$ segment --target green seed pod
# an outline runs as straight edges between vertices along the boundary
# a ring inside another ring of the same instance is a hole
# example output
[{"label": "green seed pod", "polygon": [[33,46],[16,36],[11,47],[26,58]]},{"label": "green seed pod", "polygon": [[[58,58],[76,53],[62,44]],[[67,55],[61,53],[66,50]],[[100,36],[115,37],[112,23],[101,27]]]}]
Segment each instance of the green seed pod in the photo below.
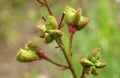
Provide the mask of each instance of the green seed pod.
[{"label": "green seed pod", "polygon": [[55,39],[56,38],[60,38],[62,36],[63,32],[60,30],[56,30],[58,29],[54,30],[53,29],[52,33]]},{"label": "green seed pod", "polygon": [[30,41],[26,44],[25,45],[26,49],[36,53],[38,53],[38,52],[40,49],[34,42]]},{"label": "green seed pod", "polygon": [[46,30],[45,25],[40,24],[40,25],[37,26],[37,27],[39,30],[39,34],[40,38],[44,38],[45,36],[45,32]]},{"label": "green seed pod", "polygon": [[95,67],[93,68],[92,69],[92,74],[94,75],[98,75],[99,73],[99,72]]},{"label": "green seed pod", "polygon": [[31,62],[39,59],[39,57],[36,53],[22,49],[21,48],[16,57],[16,59],[17,61],[22,62]]},{"label": "green seed pod", "polygon": [[65,19],[66,24],[68,25],[72,24],[73,20],[73,16],[75,15],[76,10],[70,7],[66,6],[64,11],[65,15],[64,19]]},{"label": "green seed pod", "polygon": [[98,68],[103,68],[107,66],[107,63],[101,62],[97,62],[96,64],[95,62],[95,67]]},{"label": "green seed pod", "polygon": [[51,43],[54,39],[53,35],[50,33],[46,33],[45,40],[43,41],[47,44]]},{"label": "green seed pod", "polygon": [[80,60],[81,65],[84,67],[89,67],[95,65],[93,63],[86,58],[84,58]]},{"label": "green seed pod", "polygon": [[81,18],[81,10],[82,9],[78,8],[73,17],[72,25],[74,26],[78,26],[79,22]]},{"label": "green seed pod", "polygon": [[81,30],[82,29],[89,23],[90,19],[86,17],[81,16],[81,20],[80,20],[78,25],[77,30]]},{"label": "green seed pod", "polygon": [[100,58],[101,49],[99,48],[95,48],[94,50],[90,52],[87,58],[89,60],[94,63],[96,63]]},{"label": "green seed pod", "polygon": [[58,28],[57,27],[57,22],[55,18],[56,17],[50,16],[49,15],[45,25],[47,30],[54,29]]}]

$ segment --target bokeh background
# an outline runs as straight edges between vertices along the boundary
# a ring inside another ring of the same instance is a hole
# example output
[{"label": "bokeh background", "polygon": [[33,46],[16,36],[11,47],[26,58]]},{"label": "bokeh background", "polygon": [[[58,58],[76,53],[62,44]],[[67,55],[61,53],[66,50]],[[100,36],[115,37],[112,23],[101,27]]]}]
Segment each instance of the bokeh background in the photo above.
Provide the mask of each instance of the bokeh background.
[{"label": "bokeh background", "polygon": [[[50,58],[52,58],[57,61],[65,64],[65,60],[62,54],[59,50],[55,50],[54,48],[56,44],[55,42],[54,42],[49,45],[44,44],[42,39],[39,38],[36,29],[36,25],[40,23],[44,23],[44,22],[41,18],[42,15],[46,16],[48,15],[47,11],[44,7],[40,7],[36,0],[0,0],[0,78],[70,78],[71,74],[70,71],[66,70],[67,71],[61,71],[61,69],[45,61],[40,61],[29,63],[20,63],[16,61],[15,57],[20,48],[24,48],[24,44],[28,42],[27,41],[31,40],[36,42],[46,53]],[[75,65],[74,66],[76,70],[78,76],[80,76],[81,72],[81,66],[79,62],[81,58],[86,57],[89,52],[96,47],[101,47],[102,49],[102,53],[101,60],[107,62],[108,66],[104,69],[100,69],[100,75],[98,76],[89,75],[88,78],[120,78],[120,0],[48,0],[49,3],[57,19],[59,20],[65,6],[67,5],[76,8],[81,6],[83,15],[88,17],[92,20],[91,21],[87,27],[83,30],[76,33],[74,40],[74,45],[73,49],[74,51],[74,55],[72,61]],[[68,31],[64,28],[68,28],[65,25],[63,29],[64,30],[64,34],[63,39],[66,47],[67,49],[68,43]]]}]

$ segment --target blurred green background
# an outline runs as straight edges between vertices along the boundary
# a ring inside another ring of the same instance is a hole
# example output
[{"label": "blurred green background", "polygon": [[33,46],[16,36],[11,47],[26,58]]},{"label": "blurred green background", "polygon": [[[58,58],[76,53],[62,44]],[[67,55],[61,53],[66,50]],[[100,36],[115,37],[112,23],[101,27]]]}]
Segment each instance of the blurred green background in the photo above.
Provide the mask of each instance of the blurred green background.
[{"label": "blurred green background", "polygon": [[[28,41],[31,40],[37,42],[43,50],[45,50],[46,54],[50,57],[61,63],[65,63],[64,58],[62,54],[59,50],[55,50],[54,47],[56,45],[54,41],[51,45],[47,45],[42,42],[43,40],[39,39],[38,36],[36,29],[36,25],[42,23],[44,23],[42,19],[41,18],[42,15],[46,16],[48,15],[47,11],[45,7],[40,7],[36,0],[0,0],[0,54],[0,78],[70,78],[71,74],[70,71],[61,71],[61,69],[51,64],[44,61],[40,61],[29,63],[20,63],[15,60],[15,57],[17,53],[20,48],[24,48],[24,44]],[[53,11],[59,22],[59,20],[65,6],[67,5],[76,8],[81,6],[83,15],[88,17],[92,20],[91,21],[88,26],[81,31],[77,32],[74,39],[73,50],[75,52],[72,61],[75,65],[74,66],[76,69],[77,75],[80,76],[81,72],[81,66],[79,62],[81,58],[86,57],[89,52],[96,47],[101,47],[102,49],[102,55],[101,60],[107,62],[108,66],[104,69],[100,69],[100,75],[97,76],[89,75],[88,78],[120,78],[120,47],[120,20],[119,22],[120,16],[120,0],[48,0]],[[63,29],[64,30],[64,34],[63,38],[66,48],[68,45],[68,31],[64,29],[64,28],[68,28],[65,26]]]}]

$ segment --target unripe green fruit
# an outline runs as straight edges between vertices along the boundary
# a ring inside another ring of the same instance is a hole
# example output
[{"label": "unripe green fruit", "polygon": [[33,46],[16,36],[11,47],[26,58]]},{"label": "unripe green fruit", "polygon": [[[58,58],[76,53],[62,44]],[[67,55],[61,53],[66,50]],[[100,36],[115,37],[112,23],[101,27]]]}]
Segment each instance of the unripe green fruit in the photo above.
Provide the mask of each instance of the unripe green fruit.
[{"label": "unripe green fruit", "polygon": [[64,11],[65,15],[65,21],[67,25],[68,25],[72,24],[73,20],[73,17],[76,11],[76,10],[70,7],[66,6]]},{"label": "unripe green fruit", "polygon": [[89,67],[94,65],[92,62],[85,58],[84,58],[80,60],[81,65],[84,67]]},{"label": "unripe green fruit", "polygon": [[107,63],[101,62],[97,62],[95,65],[96,68],[103,68],[107,66]]},{"label": "unripe green fruit", "polygon": [[87,58],[89,60],[94,63],[96,63],[100,58],[101,49],[99,48],[95,48],[94,50],[90,52]]},{"label": "unripe green fruit", "polygon": [[82,29],[89,23],[90,19],[86,17],[81,16],[81,21],[80,19],[79,23],[77,27],[77,30],[81,30]]},{"label": "unripe green fruit", "polygon": [[54,39],[53,35],[50,33],[46,33],[45,40],[43,41],[47,44],[51,43]]},{"label": "unripe green fruit", "polygon": [[45,25],[47,30],[54,29],[58,28],[57,27],[57,22],[55,18],[56,17],[50,16],[49,15]]},{"label": "unripe green fruit", "polygon": [[39,57],[36,53],[22,49],[21,48],[16,57],[16,59],[20,62],[31,62],[39,59]]},{"label": "unripe green fruit", "polygon": [[62,36],[63,32],[60,30],[56,30],[58,29],[54,30],[53,29],[52,33],[55,39],[56,38],[60,38]]},{"label": "unripe green fruit", "polygon": [[81,10],[82,9],[78,8],[75,13],[73,17],[72,24],[74,26],[78,26],[79,22],[81,18]]},{"label": "unripe green fruit", "polygon": [[40,49],[34,42],[30,41],[26,44],[25,43],[25,47],[26,49],[36,53],[38,53],[38,52]]}]

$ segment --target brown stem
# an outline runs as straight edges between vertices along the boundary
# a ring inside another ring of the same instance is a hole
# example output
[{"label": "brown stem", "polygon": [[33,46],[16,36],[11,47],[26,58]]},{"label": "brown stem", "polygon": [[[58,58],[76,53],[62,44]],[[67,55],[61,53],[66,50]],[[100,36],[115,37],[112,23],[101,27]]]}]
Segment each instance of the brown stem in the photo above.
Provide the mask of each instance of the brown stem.
[{"label": "brown stem", "polygon": [[53,16],[53,14],[46,0],[43,1],[45,2],[43,2],[39,0],[36,1],[42,5],[40,6],[46,6],[47,10],[48,10],[49,14]]},{"label": "brown stem", "polygon": [[45,5],[45,3],[39,0],[35,0],[42,5]]},{"label": "brown stem", "polygon": [[45,5],[49,13],[49,14],[53,16],[53,14],[46,0],[44,0]]},{"label": "brown stem", "polygon": [[46,18],[43,16],[42,15],[42,19],[46,22]]},{"label": "brown stem", "polygon": [[62,24],[65,14],[63,13],[59,24],[58,27],[58,29],[61,29],[62,28]]},{"label": "brown stem", "polygon": [[73,52],[72,54],[72,45],[74,33],[70,32],[69,35],[69,57],[71,61],[72,56]]},{"label": "brown stem", "polygon": [[84,68],[83,68],[81,77],[79,78],[86,78],[84,70]]},{"label": "brown stem", "polygon": [[69,67],[58,63],[52,60],[46,56],[42,57],[47,61],[59,67],[63,67],[65,69],[69,69]]},{"label": "brown stem", "polygon": [[67,55],[65,48],[64,49],[63,43],[62,45],[60,41],[63,41],[60,39],[56,39],[57,44],[58,44],[63,52],[65,58],[70,68],[72,75],[73,73],[74,78],[77,78],[77,76],[74,68],[73,65],[70,60],[68,56]]}]

